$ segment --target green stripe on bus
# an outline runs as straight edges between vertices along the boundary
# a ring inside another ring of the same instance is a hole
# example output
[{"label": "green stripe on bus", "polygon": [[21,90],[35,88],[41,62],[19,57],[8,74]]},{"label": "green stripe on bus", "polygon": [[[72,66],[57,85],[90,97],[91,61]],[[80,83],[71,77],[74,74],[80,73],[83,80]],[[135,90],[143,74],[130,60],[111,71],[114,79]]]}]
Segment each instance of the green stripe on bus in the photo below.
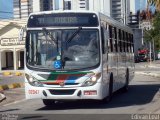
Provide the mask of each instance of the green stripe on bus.
[{"label": "green stripe on bus", "polygon": [[47,80],[57,80],[58,74],[50,74]]}]

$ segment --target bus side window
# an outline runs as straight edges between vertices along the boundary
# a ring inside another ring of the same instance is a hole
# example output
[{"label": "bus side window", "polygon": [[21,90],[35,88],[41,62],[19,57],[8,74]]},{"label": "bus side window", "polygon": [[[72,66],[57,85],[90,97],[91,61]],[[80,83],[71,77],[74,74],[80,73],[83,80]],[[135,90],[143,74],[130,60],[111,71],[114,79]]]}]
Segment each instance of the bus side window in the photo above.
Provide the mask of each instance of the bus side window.
[{"label": "bus side window", "polygon": [[133,35],[131,35],[131,39],[132,49],[132,53],[134,53],[134,46]]},{"label": "bus side window", "polygon": [[121,38],[122,40],[121,31],[119,28],[118,35],[118,47],[120,52],[122,52],[122,43]]},{"label": "bus side window", "polygon": [[126,52],[129,52],[128,47],[129,44],[128,43],[129,39],[128,41],[128,33],[126,31]]},{"label": "bus side window", "polygon": [[125,44],[126,40],[126,36],[124,30],[123,33],[123,52],[126,52],[125,46],[127,46]]},{"label": "bus side window", "polygon": [[113,37],[112,32],[112,26],[109,26],[109,41],[107,42],[109,42],[108,46],[109,52],[113,52],[113,44],[112,35]]},{"label": "bus side window", "polygon": [[129,49],[131,54],[132,50],[132,39],[131,41],[132,38],[130,33],[129,35]]},{"label": "bus side window", "polygon": [[128,48],[130,53],[131,53],[131,34],[129,34],[129,42],[128,40],[129,44]]},{"label": "bus side window", "polygon": [[122,35],[121,40],[121,44],[122,42],[121,46],[122,44],[122,52],[124,52],[124,37],[123,30],[121,30],[121,37]]},{"label": "bus side window", "polygon": [[106,44],[107,41],[106,36],[106,31],[102,26],[101,28],[101,32],[102,44],[102,50],[103,54],[105,54],[107,49]]},{"label": "bus side window", "polygon": [[114,36],[115,34],[114,39],[115,39],[114,42],[115,52],[118,52],[117,39],[117,30],[115,26],[114,29]]}]

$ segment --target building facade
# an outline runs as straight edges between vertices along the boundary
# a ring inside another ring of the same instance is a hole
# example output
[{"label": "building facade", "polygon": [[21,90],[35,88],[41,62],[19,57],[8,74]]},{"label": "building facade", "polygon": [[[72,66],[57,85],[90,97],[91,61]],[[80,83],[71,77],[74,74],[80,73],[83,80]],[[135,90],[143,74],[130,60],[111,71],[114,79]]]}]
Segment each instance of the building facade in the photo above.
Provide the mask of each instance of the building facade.
[{"label": "building facade", "polygon": [[25,40],[21,41],[18,40],[19,29],[23,26],[25,26],[26,22],[27,21],[16,21],[10,20],[8,21],[0,21],[0,53],[0,71],[5,70],[19,70],[24,68],[24,56]]},{"label": "building facade", "polygon": [[43,11],[56,10],[87,10],[98,11],[103,13],[114,18],[115,19],[124,23],[125,25],[126,23],[127,25],[130,12],[130,0],[14,0],[14,18],[26,18],[28,17],[30,13],[35,12]]},{"label": "building facade", "polygon": [[130,0],[111,0],[111,14],[110,12],[111,16],[112,17],[116,20],[125,23],[123,24],[128,24],[130,12]]},{"label": "building facade", "polygon": [[19,19],[26,18],[30,15],[29,14],[33,12],[33,6],[32,5],[33,1],[31,0],[13,0],[13,7],[14,15],[14,19]]},{"label": "building facade", "polygon": [[130,12],[132,12],[132,14],[136,14],[136,9],[135,0],[130,0]]}]

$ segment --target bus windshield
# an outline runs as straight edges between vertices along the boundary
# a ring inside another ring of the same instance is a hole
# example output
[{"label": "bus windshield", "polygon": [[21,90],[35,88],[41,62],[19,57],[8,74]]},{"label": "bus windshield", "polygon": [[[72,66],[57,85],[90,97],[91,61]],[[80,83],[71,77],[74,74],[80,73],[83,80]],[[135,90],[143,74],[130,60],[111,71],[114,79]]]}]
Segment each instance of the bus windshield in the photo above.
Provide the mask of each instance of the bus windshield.
[{"label": "bus windshield", "polygon": [[99,36],[98,29],[69,29],[61,30],[56,29],[52,30],[30,30],[27,32],[26,49],[26,61],[28,66],[35,68],[42,69],[57,70],[57,68],[53,64],[57,61],[61,61],[62,67],[61,66],[60,70],[76,70],[85,69],[93,67],[96,67],[100,62],[100,53]]}]

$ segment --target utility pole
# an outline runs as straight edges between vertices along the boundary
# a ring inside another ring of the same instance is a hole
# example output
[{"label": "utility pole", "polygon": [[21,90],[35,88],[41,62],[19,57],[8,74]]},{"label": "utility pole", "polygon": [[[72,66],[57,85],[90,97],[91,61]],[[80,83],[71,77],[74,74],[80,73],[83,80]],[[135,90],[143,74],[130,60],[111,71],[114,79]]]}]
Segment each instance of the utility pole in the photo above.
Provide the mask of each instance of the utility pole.
[{"label": "utility pole", "polygon": [[151,42],[149,42],[150,50],[149,54],[150,60],[150,66],[151,64],[151,59],[152,61],[151,56],[151,49],[152,51],[151,46]]}]

